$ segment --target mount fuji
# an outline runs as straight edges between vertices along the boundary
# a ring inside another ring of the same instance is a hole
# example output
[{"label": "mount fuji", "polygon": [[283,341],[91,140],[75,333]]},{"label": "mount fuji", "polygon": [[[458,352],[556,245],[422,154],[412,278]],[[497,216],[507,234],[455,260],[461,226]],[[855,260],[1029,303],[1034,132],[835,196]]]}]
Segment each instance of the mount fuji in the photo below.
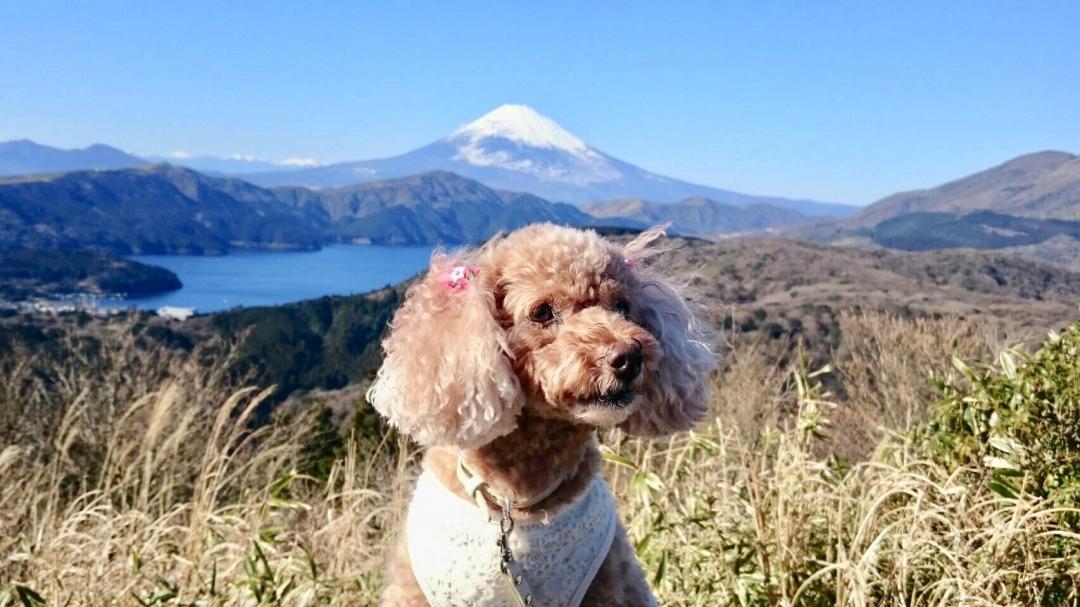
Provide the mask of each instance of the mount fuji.
[{"label": "mount fuji", "polygon": [[398,156],[382,159],[347,162],[316,167],[245,175],[245,179],[264,186],[296,185],[317,188],[336,187],[433,171],[449,171],[481,182],[495,189],[526,192],[555,201],[582,203],[622,198],[637,198],[666,204],[689,197],[705,197],[722,203],[736,205],[766,204],[795,210],[805,215],[839,217],[848,215],[857,209],[846,205],[745,194],[679,180],[650,172],[601,152],[528,106],[507,104],[500,107],[435,142]]}]

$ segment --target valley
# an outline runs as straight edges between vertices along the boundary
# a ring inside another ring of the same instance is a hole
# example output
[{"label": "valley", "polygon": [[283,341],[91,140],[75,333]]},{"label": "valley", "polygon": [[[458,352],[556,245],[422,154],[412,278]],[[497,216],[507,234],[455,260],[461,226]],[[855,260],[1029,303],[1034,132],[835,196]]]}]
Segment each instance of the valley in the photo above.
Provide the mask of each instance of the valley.
[{"label": "valley", "polygon": [[[223,255],[247,250],[314,251],[339,243],[418,248],[408,265],[341,259],[339,281],[365,287],[302,288],[290,299],[288,272],[310,275],[318,266],[284,256],[270,272],[245,271],[230,282],[261,284],[274,293],[261,299],[253,291],[233,301],[217,270],[207,270],[206,302],[194,306],[205,313],[181,324],[136,311],[87,322],[79,313],[45,318],[8,311],[6,340],[56,340],[75,327],[134,325],[144,338],[183,349],[213,340],[238,344],[235,373],[280,386],[274,402],[321,393],[340,413],[351,411],[359,388],[379,364],[377,343],[406,283],[390,284],[422,270],[428,247],[479,244],[495,234],[540,221],[597,229],[618,240],[656,224],[668,224],[678,249],[660,256],[656,272],[681,277],[717,334],[717,344],[756,344],[772,361],[788,361],[799,348],[822,365],[846,350],[841,317],[861,309],[907,319],[953,318],[992,330],[1009,343],[1036,338],[1075,319],[1080,298],[1080,159],[1058,151],[1030,154],[935,188],[896,194],[860,210],[704,188],[647,173],[602,153],[527,106],[503,106],[427,147],[387,160],[282,169],[271,164],[197,157],[199,166],[243,170],[241,177],[209,174],[170,164],[147,164],[102,146],[79,150],[34,149],[31,141],[0,145],[0,160],[17,152],[0,167],[24,167],[38,157],[41,169],[96,162],[95,169],[0,178],[0,253],[8,255],[7,271],[0,274],[0,295],[9,300],[60,295],[67,289],[136,294],[171,288],[168,271],[126,262],[115,255]],[[393,281],[367,278],[395,266]],[[27,246],[41,259],[32,272]],[[166,296],[153,305],[185,305]],[[317,297],[370,289],[366,294]],[[229,312],[237,300],[248,305]]]},{"label": "valley", "polygon": [[[916,253],[836,247],[774,239],[732,239],[719,242],[675,237],[673,250],[658,257],[649,271],[685,278],[687,291],[716,331],[714,337],[717,348],[754,345],[775,362],[788,361],[801,348],[818,364],[833,359],[846,349],[840,316],[853,310],[885,313],[902,318],[952,318],[994,331],[1003,343],[1017,343],[1038,338],[1075,320],[1080,299],[1080,274],[1000,253],[967,251]],[[217,341],[237,344],[230,372],[255,383],[277,385],[274,403],[316,392],[344,416],[352,413],[358,389],[369,380],[381,361],[378,346],[388,320],[404,294],[407,282],[359,295],[325,297],[278,306],[254,307],[203,315],[184,322],[170,321],[141,311],[103,319],[90,319],[78,313],[47,317],[19,314],[0,320],[0,347],[54,349],[72,334],[93,335],[122,330],[179,352],[188,352],[197,345]],[[631,235],[612,234],[613,239],[626,241]]]},{"label": "valley", "polygon": [[[827,305],[833,310],[868,302],[910,314],[971,314],[1010,318],[1015,325],[1041,325],[1033,306],[1054,306],[1049,300],[1074,297],[1040,290],[1072,284],[1070,270],[1080,270],[1080,222],[1075,221],[1076,157],[1067,154],[1043,153],[1024,156],[972,176],[933,189],[891,196],[844,219],[815,218],[773,202],[729,203],[696,196],[663,204],[639,197],[587,202],[578,206],[546,200],[534,194],[495,189],[458,174],[441,171],[321,189],[292,186],[262,187],[236,177],[211,176],[170,164],[13,177],[0,179],[0,250],[35,248],[57,258],[77,256],[76,251],[101,251],[92,255],[220,255],[243,250],[311,251],[340,242],[398,246],[454,246],[481,242],[494,234],[539,221],[620,232],[669,222],[671,234],[730,240],[711,245],[692,244],[686,253],[702,267],[718,272],[719,289],[708,294],[715,305],[758,303],[766,315],[771,305],[779,308],[767,323],[722,315],[713,319],[728,328],[769,325],[768,334],[798,335],[822,325],[815,340],[827,336],[829,329],[811,315],[788,310],[789,299],[804,310]],[[576,146],[578,139],[541,121],[539,134],[496,114],[480,130],[534,144]],[[0,277],[3,296],[10,301],[89,286],[89,293],[106,293],[88,275],[30,290],[9,273]],[[747,260],[758,256],[757,266],[744,266],[734,278],[721,272],[729,259]],[[986,281],[1008,275],[1011,292]],[[915,279],[909,270],[920,262],[928,274]],[[1018,307],[1003,297],[1018,297],[1033,303]],[[914,256],[890,255],[887,250],[918,252]],[[881,264],[908,268],[899,274]],[[761,240],[763,233],[788,240]],[[146,293],[135,287],[114,292]]]}]

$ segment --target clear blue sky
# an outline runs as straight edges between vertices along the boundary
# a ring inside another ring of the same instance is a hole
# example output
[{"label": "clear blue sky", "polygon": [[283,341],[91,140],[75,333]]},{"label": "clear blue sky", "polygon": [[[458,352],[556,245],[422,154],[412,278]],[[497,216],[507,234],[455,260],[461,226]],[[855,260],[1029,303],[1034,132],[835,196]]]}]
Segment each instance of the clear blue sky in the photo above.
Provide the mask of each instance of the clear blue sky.
[{"label": "clear blue sky", "polygon": [[932,185],[1041,148],[1080,152],[1080,2],[742,2],[738,3],[518,2],[303,2],[140,2],[3,2],[0,6],[0,140],[26,137],[67,148],[101,141],[138,153],[251,154],[273,160],[302,155],[325,162],[393,155],[432,141],[504,102],[529,104],[600,149],[651,170],[699,182],[750,192],[865,203],[897,190]]}]

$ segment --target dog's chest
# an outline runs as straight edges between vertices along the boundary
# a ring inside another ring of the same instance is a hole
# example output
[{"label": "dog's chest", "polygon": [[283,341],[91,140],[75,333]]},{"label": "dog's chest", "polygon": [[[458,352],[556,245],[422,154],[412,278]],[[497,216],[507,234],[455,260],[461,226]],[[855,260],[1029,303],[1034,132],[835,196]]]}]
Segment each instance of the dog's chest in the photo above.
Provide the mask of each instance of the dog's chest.
[{"label": "dog's chest", "polygon": [[[409,510],[406,526],[407,545],[413,572],[432,607],[467,606],[500,607],[518,605],[501,570],[497,544],[499,529],[476,505],[453,494],[429,472],[424,472],[419,479]],[[517,523],[511,534],[510,543],[515,559],[520,562],[535,597],[533,604],[548,607],[577,607],[609,550],[617,525],[614,501],[603,479],[597,476],[581,496],[543,523]]]}]

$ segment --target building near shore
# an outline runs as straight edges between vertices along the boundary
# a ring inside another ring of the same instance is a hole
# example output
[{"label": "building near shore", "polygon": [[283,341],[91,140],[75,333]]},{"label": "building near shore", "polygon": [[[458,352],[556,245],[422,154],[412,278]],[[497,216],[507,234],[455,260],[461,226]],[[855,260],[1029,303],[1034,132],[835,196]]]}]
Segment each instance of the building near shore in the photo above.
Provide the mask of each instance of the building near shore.
[{"label": "building near shore", "polygon": [[193,316],[196,312],[196,308],[168,306],[164,306],[157,309],[156,312],[158,316],[172,320],[184,321]]}]

